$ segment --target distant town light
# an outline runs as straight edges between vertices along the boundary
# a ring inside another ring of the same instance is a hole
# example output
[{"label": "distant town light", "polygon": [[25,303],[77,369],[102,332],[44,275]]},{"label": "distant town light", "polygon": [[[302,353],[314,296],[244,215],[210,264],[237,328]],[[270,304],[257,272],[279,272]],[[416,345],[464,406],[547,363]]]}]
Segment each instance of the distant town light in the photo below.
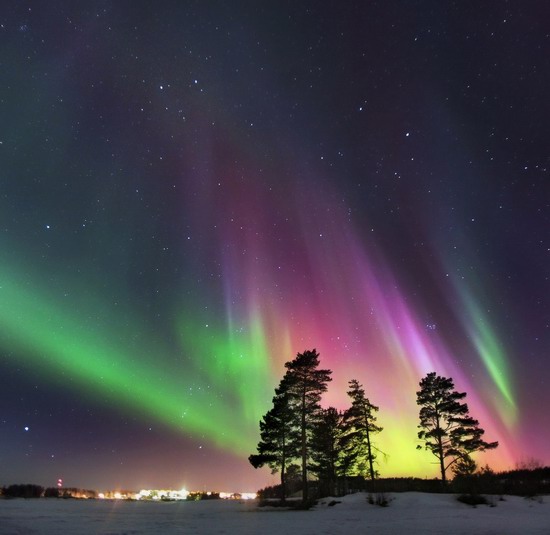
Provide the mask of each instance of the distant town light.
[{"label": "distant town light", "polygon": [[143,489],[136,493],[130,492],[111,491],[98,493],[97,496],[99,499],[134,500],[170,501],[187,500],[190,495],[201,495],[210,498],[220,497],[220,499],[239,500],[247,500],[256,499],[256,493],[221,492],[203,491],[192,492],[182,487],[182,490],[154,489]]}]

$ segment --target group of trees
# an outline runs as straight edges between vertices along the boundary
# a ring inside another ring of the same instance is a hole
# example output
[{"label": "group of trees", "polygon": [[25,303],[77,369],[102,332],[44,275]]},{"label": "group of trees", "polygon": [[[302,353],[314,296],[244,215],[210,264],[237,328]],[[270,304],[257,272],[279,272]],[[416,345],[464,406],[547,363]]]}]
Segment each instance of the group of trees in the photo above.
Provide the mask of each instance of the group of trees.
[{"label": "group of trees", "polygon": [[1,489],[1,496],[8,498],[40,498],[44,493],[44,487],[34,484],[11,484],[13,485],[6,486]]},{"label": "group of trees", "polygon": [[275,391],[272,408],[265,414],[260,422],[260,441],[257,447],[257,453],[250,455],[249,461],[256,468],[267,465],[275,472],[281,472],[281,500],[285,501],[287,488],[287,474],[294,474],[299,470],[301,474],[302,497],[305,502],[309,500],[308,473],[313,473],[329,494],[335,492],[338,483],[350,475],[368,473],[372,479],[377,475],[374,466],[377,450],[372,437],[383,429],[376,425],[376,413],[379,408],[369,402],[360,383],[356,380],[350,381],[349,395],[352,401],[350,408],[343,412],[331,407],[323,409],[320,404],[321,398],[331,380],[331,370],[319,368],[319,353],[315,349],[298,354],[295,359],[285,364],[286,372]]},{"label": "group of trees", "polygon": [[[342,412],[333,407],[322,409],[320,401],[331,379],[332,370],[320,369],[319,355],[315,349],[298,353],[295,359],[285,364],[286,372],[275,391],[272,408],[260,420],[260,440],[257,446],[257,453],[250,455],[249,461],[256,468],[268,465],[274,473],[280,472],[280,498],[285,501],[289,479],[301,475],[302,500],[307,502],[309,498],[308,482],[310,473],[316,478],[319,492],[326,495],[346,492],[347,479],[357,476],[373,480],[379,476],[376,468],[377,456],[384,453],[376,446],[375,436],[384,429],[377,424],[378,407],[370,402],[362,385],[355,378],[349,382],[350,407]],[[482,439],[484,432],[479,426],[479,422],[470,416],[467,404],[461,402],[467,394],[455,391],[452,379],[438,376],[434,371],[421,380],[416,402],[421,406],[418,438],[424,442],[416,448],[424,448],[433,453],[439,463],[443,485],[450,467],[456,475],[470,475],[477,467],[471,456],[474,452],[497,448],[498,442],[487,443]]]}]

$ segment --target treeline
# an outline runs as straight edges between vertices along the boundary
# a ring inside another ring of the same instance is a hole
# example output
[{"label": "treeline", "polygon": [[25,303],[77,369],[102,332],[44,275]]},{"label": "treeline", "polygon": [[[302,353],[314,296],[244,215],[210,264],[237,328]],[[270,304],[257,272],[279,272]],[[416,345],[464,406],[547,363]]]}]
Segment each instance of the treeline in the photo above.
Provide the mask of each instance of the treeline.
[{"label": "treeline", "polygon": [[[275,473],[280,473],[281,483],[275,487],[282,502],[291,494],[301,490],[304,503],[312,497],[345,494],[352,490],[365,488],[367,480],[373,482],[379,478],[378,458],[388,456],[377,446],[376,437],[384,429],[376,423],[379,407],[371,402],[360,382],[355,379],[350,380],[348,394],[351,406],[341,412],[333,407],[323,409],[320,403],[331,379],[332,370],[320,368],[319,353],[314,349],[298,353],[295,359],[285,363],[286,372],[275,390],[272,407],[259,422],[260,438],[256,453],[249,456],[250,463],[256,468],[267,466]],[[446,485],[449,469],[457,476],[467,477],[475,473],[477,466],[472,457],[472,453],[496,448],[499,443],[483,441],[484,430],[479,427],[479,422],[470,416],[467,404],[462,401],[467,394],[455,391],[453,380],[430,372],[419,382],[420,390],[416,392],[419,409],[419,431],[417,437],[423,443],[416,448],[429,450],[436,458],[442,475],[439,484]]]},{"label": "treeline", "polygon": [[48,498],[85,498],[92,499],[97,497],[97,493],[92,490],[73,488],[64,488],[50,487],[46,488],[35,484],[15,484],[6,486],[1,489],[1,496],[5,498],[39,498],[43,497]]},{"label": "treeline", "polygon": [[539,495],[550,494],[550,467],[524,468],[499,472],[495,472],[486,466],[474,474],[466,476],[463,475],[455,477],[452,483],[455,492],[460,492],[472,494],[515,495],[530,497]]},{"label": "treeline", "polygon": [[43,496],[45,491],[44,487],[38,485],[32,484],[14,484],[2,488],[2,496],[8,498],[39,498]]},{"label": "treeline", "polygon": [[[545,467],[533,469],[521,469],[499,472],[493,472],[489,467],[485,467],[471,476],[457,476],[447,485],[443,487],[440,479],[425,479],[412,477],[396,478],[379,478],[374,481],[360,477],[350,477],[348,482],[349,492],[388,493],[412,492],[447,493],[477,495],[481,494],[492,495],[515,495],[527,497],[531,497],[550,494],[550,467]],[[259,500],[269,500],[278,499],[281,494],[280,484],[264,488],[258,491]],[[318,488],[318,481],[310,481],[310,491],[315,494],[320,495]],[[301,482],[296,480],[290,486],[291,492],[297,492],[301,490]]]}]

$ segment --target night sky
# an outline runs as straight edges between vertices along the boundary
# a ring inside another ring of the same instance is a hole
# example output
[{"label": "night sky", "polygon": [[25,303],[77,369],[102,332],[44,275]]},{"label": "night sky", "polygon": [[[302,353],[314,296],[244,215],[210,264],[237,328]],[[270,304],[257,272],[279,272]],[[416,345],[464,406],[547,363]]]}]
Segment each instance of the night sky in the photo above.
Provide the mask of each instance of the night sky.
[{"label": "night sky", "polygon": [[499,440],[499,449],[477,459],[498,471],[531,458],[550,464],[550,274],[550,7],[546,1],[248,1],[72,2],[2,2],[0,22],[0,484],[32,482],[91,488],[167,488],[254,490],[273,481],[268,469],[254,470],[246,460],[259,440],[258,420],[268,409],[286,362],[305,349],[316,349],[334,377],[323,403],[346,409],[348,380],[359,379],[373,403],[380,406],[378,444],[389,456],[378,465],[381,476],[434,476],[438,472],[429,453],[417,452],[418,382],[429,371],[452,377],[491,441]]}]

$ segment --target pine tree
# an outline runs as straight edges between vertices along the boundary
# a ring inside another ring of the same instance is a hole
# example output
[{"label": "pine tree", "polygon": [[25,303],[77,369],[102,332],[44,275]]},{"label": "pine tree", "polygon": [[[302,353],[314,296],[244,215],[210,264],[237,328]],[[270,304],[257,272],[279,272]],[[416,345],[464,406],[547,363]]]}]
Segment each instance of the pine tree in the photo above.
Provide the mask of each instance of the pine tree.
[{"label": "pine tree", "polygon": [[334,495],[337,490],[338,477],[340,474],[340,462],[342,454],[342,446],[341,442],[342,434],[342,415],[338,410],[332,407],[320,411],[319,419],[313,430],[313,441],[314,447],[311,452],[312,462],[311,471],[315,473],[319,481],[321,493],[321,495]]},{"label": "pine tree", "polygon": [[338,463],[339,472],[343,480],[343,494],[347,494],[348,490],[348,480],[349,476],[359,473],[358,466],[358,459],[359,453],[355,439],[350,433],[345,420],[345,414],[344,412],[342,424],[342,433],[340,439],[340,455]]},{"label": "pine tree", "polygon": [[365,394],[364,388],[356,379],[349,381],[350,390],[347,392],[352,401],[351,407],[345,412],[344,419],[344,424],[348,441],[350,445],[349,450],[353,451],[355,457],[354,464],[357,467],[363,464],[367,466],[369,475],[371,480],[375,479],[377,472],[374,467],[376,455],[380,450],[373,444],[373,436],[384,429],[376,424],[377,418],[374,414],[379,411],[379,407],[372,404]]},{"label": "pine tree", "polygon": [[[457,462],[464,464],[473,452],[493,449],[498,446],[498,442],[487,443],[483,440],[484,430],[479,427],[479,422],[470,416],[467,404],[460,401],[466,397],[466,393],[456,392],[452,378],[438,377],[434,371],[426,375],[420,382],[420,389],[417,393],[417,404],[421,406],[419,414],[420,421],[418,438],[424,441],[424,448],[432,453],[437,458],[440,468],[442,483],[446,483],[446,471]],[[422,449],[422,445],[418,445],[416,449]]]},{"label": "pine tree", "polygon": [[281,381],[273,399],[273,407],[265,414],[260,422],[260,441],[257,446],[257,454],[249,455],[249,461],[255,469],[268,464],[273,473],[280,472],[281,480],[281,501],[285,502],[287,485],[286,478],[286,470],[292,460],[298,457],[298,430],[295,413],[290,404],[290,397],[288,389],[288,379],[286,375]]},{"label": "pine tree", "polygon": [[327,383],[331,381],[331,370],[325,369],[319,369],[319,353],[315,349],[298,353],[294,360],[286,363],[287,372],[285,376],[288,380],[291,405],[295,411],[298,419],[300,454],[301,458],[303,498],[304,503],[308,500],[308,464],[310,453],[310,442],[314,427],[321,409],[320,404],[321,395],[327,390]]}]

